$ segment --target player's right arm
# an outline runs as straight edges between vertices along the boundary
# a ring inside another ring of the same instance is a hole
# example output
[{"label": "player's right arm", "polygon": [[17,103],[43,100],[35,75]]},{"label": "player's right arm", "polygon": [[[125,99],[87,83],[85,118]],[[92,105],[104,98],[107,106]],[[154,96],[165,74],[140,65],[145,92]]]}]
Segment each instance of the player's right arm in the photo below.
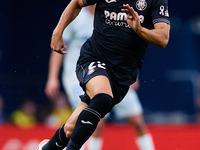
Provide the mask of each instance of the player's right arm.
[{"label": "player's right arm", "polygon": [[60,91],[60,84],[59,77],[60,69],[62,65],[63,55],[61,55],[53,51],[52,52],[50,56],[49,63],[49,69],[47,81],[45,89],[45,93],[49,99],[53,99],[57,96]]},{"label": "player's right arm", "polygon": [[85,6],[83,2],[83,0],[72,0],[68,5],[63,12],[57,25],[53,32],[51,40],[51,49],[61,54],[65,54],[67,52],[65,51],[66,47],[65,44],[63,40],[62,35],[64,30],[77,16],[82,8],[83,7]]}]

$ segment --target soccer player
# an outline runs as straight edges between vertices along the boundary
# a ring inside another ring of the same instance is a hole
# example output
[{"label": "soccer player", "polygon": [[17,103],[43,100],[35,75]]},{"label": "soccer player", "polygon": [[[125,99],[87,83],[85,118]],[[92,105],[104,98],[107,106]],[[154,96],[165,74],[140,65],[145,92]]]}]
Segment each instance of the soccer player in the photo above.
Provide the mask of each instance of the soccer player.
[{"label": "soccer player", "polygon": [[79,150],[84,143],[92,134],[95,130],[99,121],[118,103],[123,99],[132,83],[134,83],[142,66],[142,62],[148,43],[152,44],[161,48],[165,48],[169,40],[170,25],[167,0],[151,0],[147,1],[143,0],[126,1],[116,0],[72,0],[64,11],[55,29],[54,29],[51,41],[51,49],[62,54],[66,54],[65,47],[66,49],[62,36],[64,30],[76,17],[83,6],[96,4],[93,34],[82,46],[79,58],[77,62],[76,73],[81,86],[86,93],[80,97],[81,101],[71,116],[63,126],[59,128],[51,139],[42,141],[38,146],[38,150],[60,150],[67,146],[67,150]]},{"label": "soccer player", "polygon": [[[77,107],[80,101],[77,95],[81,95],[83,93],[78,83],[75,73],[75,68],[76,62],[78,58],[82,44],[91,36],[93,29],[93,25],[94,5],[83,8],[79,15],[65,30],[63,34],[63,38],[67,47],[67,55],[64,56],[63,65],[62,79],[64,88],[68,96],[69,101],[73,109]],[[147,150],[145,149],[153,150],[154,146],[152,138],[150,134],[147,130],[143,117],[142,112],[142,108],[137,95],[136,91],[139,87],[139,81],[137,80],[131,87],[122,102],[121,102],[113,108],[117,118],[120,119],[126,118],[133,128],[136,129],[137,135],[137,139],[136,141],[141,150]],[[48,78],[45,91],[47,96],[52,99],[58,95],[59,91],[60,84],[59,77],[59,73],[62,63],[63,56],[53,51],[52,52],[50,57]],[[88,145],[88,150],[100,150],[103,144],[100,135],[106,119],[101,119],[101,123],[99,123],[97,129],[94,133],[90,139]]]}]

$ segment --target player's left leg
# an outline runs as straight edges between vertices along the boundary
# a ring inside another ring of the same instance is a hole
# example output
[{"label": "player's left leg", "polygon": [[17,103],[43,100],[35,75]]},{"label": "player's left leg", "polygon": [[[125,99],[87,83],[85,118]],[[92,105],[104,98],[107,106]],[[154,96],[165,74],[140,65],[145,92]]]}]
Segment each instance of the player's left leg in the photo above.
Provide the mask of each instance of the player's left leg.
[{"label": "player's left leg", "polygon": [[137,114],[139,115],[134,115],[127,117],[128,122],[132,125],[130,126],[133,126],[135,129],[138,137],[142,136],[148,133],[148,131],[144,121],[143,116],[142,114]]},{"label": "player's left leg", "polygon": [[87,107],[87,104],[81,101],[78,106],[74,111],[70,117],[65,124],[65,125],[59,128],[54,135],[49,141],[46,140],[41,142],[36,150],[61,150],[66,147],[73,131],[75,124],[80,113],[83,109]]},{"label": "player's left leg", "polygon": [[152,137],[147,128],[142,114],[138,114],[140,115],[129,116],[127,119],[133,128],[135,128],[137,134],[137,138],[136,142],[138,146],[140,149],[141,150],[155,150],[153,141]]},{"label": "player's left leg", "polygon": [[115,106],[113,109],[116,115],[116,117],[121,118],[126,118],[134,129],[135,129],[137,134],[137,138],[136,142],[138,146],[139,148],[140,146],[140,150],[155,150],[153,142],[151,135],[148,130],[145,123],[143,116],[143,112],[142,107],[139,101],[139,99],[136,92],[132,89],[130,88],[127,94],[122,101],[122,102]]}]

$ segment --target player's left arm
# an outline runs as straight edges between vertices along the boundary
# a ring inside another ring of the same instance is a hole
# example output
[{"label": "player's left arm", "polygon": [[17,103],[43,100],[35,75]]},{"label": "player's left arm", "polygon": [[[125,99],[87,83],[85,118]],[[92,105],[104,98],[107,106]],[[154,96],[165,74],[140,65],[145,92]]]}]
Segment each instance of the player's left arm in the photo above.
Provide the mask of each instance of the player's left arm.
[{"label": "player's left arm", "polygon": [[141,38],[147,42],[160,48],[165,48],[167,45],[169,40],[170,26],[170,25],[164,22],[161,22],[154,24],[154,29],[150,30],[146,28],[142,27],[136,32]]},{"label": "player's left arm", "polygon": [[142,39],[151,44],[157,46],[161,48],[165,48],[168,43],[169,39],[170,27],[170,25],[164,22],[159,22],[154,24],[154,29],[149,30],[149,29],[146,28],[141,26],[140,20],[137,12],[131,7],[127,4],[122,6],[125,8],[121,10],[125,12],[128,14],[127,17],[127,22],[129,25]]}]

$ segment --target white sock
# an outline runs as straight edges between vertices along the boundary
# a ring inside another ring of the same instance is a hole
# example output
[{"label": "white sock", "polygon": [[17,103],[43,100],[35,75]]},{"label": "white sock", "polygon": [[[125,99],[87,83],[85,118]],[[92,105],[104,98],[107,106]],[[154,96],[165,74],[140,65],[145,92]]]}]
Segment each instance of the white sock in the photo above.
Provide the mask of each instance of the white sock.
[{"label": "white sock", "polygon": [[155,149],[152,137],[150,134],[145,134],[145,135],[138,137],[136,141],[137,144],[140,149],[141,150],[155,150]]},{"label": "white sock", "polygon": [[102,146],[103,143],[101,138],[90,137],[90,138],[88,142],[88,150],[101,150]]}]

